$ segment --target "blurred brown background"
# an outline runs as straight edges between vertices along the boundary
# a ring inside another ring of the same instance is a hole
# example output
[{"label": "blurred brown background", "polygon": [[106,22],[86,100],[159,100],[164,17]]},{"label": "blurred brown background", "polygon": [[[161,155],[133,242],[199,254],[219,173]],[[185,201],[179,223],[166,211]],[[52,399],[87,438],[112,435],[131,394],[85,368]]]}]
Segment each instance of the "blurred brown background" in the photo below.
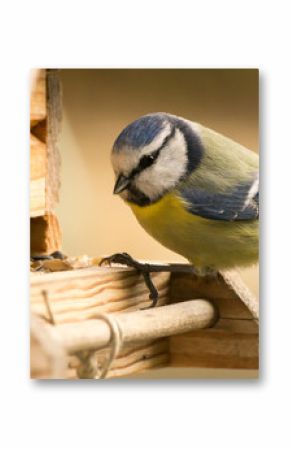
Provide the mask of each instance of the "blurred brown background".
[{"label": "blurred brown background", "polygon": [[[146,234],[137,222],[130,210],[119,197],[112,194],[114,178],[110,163],[110,153],[114,140],[124,127],[139,116],[152,112],[163,111],[182,116],[210,127],[230,137],[254,151],[258,151],[258,70],[236,69],[138,69],[67,69],[61,71],[64,111],[62,132],[59,146],[62,158],[61,180],[62,182],[60,202],[58,212],[63,232],[63,251],[70,255],[102,255],[125,251],[137,258],[153,260],[183,261],[183,258],[163,247]],[[253,291],[258,294],[258,274],[257,267],[243,270],[242,276]]]}]

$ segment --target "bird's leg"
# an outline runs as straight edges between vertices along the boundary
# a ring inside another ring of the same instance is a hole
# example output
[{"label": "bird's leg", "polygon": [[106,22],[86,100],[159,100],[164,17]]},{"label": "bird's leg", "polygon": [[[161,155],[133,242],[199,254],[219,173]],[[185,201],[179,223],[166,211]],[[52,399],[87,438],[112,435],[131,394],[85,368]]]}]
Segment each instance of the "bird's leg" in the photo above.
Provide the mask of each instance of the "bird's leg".
[{"label": "bird's leg", "polygon": [[156,306],[158,298],[158,292],[152,281],[150,274],[152,272],[160,272],[164,271],[164,267],[156,265],[152,265],[145,263],[141,263],[132,258],[129,254],[125,253],[117,253],[110,256],[102,259],[99,264],[100,265],[106,264],[109,265],[112,263],[116,263],[130,267],[134,268],[134,269],[142,274],[146,285],[150,293],[148,297],[152,300],[152,304],[148,307],[150,308]]},{"label": "bird's leg", "polygon": [[166,264],[155,264],[141,263],[132,258],[129,254],[125,253],[116,253],[111,256],[104,258],[100,261],[99,265],[107,264],[116,263],[130,267],[135,269],[142,274],[146,285],[150,293],[149,297],[152,301],[151,307],[155,307],[157,303],[158,297],[158,292],[152,281],[150,274],[154,272],[187,273],[193,273],[197,275],[205,275],[205,272],[200,273],[194,266],[187,264],[174,263]]}]

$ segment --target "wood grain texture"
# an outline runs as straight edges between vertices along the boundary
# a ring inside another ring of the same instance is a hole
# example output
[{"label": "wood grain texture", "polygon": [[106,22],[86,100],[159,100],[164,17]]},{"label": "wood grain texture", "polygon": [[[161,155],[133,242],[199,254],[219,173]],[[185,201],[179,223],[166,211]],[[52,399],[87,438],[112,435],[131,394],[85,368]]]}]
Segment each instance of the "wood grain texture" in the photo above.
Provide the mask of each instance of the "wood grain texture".
[{"label": "wood grain texture", "polygon": [[236,274],[225,277],[222,272],[216,277],[209,277],[201,278],[191,274],[173,273],[171,280],[171,301],[176,301],[190,299],[194,297],[201,297],[211,300],[219,312],[219,319],[213,328],[200,331],[195,331],[170,337],[170,365],[174,367],[197,367],[243,369],[258,369],[259,363],[259,327],[256,319],[257,313],[257,301],[250,293]]},{"label": "wood grain texture", "polygon": [[30,210],[31,224],[30,228],[31,244],[31,255],[46,255],[61,249],[61,232],[59,224],[54,212],[58,199],[58,194],[60,186],[60,180],[59,176],[60,168],[60,158],[57,146],[57,139],[60,131],[61,113],[61,99],[60,84],[57,72],[53,70],[46,70],[42,69],[35,72],[31,95],[30,124],[31,131],[30,140]]},{"label": "wood grain texture", "polygon": [[46,118],[46,69],[38,69],[34,71],[33,81],[31,89],[30,106],[30,126],[33,127],[39,122]]},{"label": "wood grain texture", "polygon": [[[158,306],[199,298],[209,299],[219,311],[219,318],[214,327],[170,336],[167,340],[166,351],[155,350],[162,339],[157,339],[153,342],[144,341],[139,344],[137,340],[129,349],[125,346],[109,373],[109,377],[125,376],[142,370],[160,366],[244,369],[257,369],[259,364],[258,323],[252,313],[239,296],[240,290],[235,290],[234,284],[230,287],[221,274],[216,277],[203,278],[197,277],[188,271],[183,273],[179,271],[175,273],[162,272],[151,274],[160,295]],[[48,314],[44,301],[42,291],[47,291],[49,304],[56,323],[56,329],[69,323],[81,326],[85,320],[95,321],[94,316],[99,313],[112,313],[121,318],[124,312],[136,311],[149,305],[148,292],[142,276],[131,269],[116,267],[92,267],[52,273],[31,273],[31,307],[34,312],[44,318],[48,319]],[[76,368],[71,366],[65,375],[71,378],[76,377]],[[138,333],[138,326],[134,317],[133,323],[128,321],[128,325],[133,327],[133,331]],[[89,335],[86,331],[85,338]]]},{"label": "wood grain texture", "polygon": [[36,217],[40,217],[44,215],[45,213],[45,178],[41,178],[37,179],[34,179],[30,181],[30,216],[32,219]]},{"label": "wood grain texture", "polygon": [[245,318],[253,319],[253,315],[247,306],[233,286],[231,287],[226,283],[222,274],[220,273],[216,276],[209,276],[201,277],[188,273],[176,273],[178,272],[172,274],[171,280],[170,295],[173,302],[186,300],[188,299],[203,298],[211,300],[217,307],[221,318]]},{"label": "wood grain texture", "polygon": [[222,271],[220,275],[228,288],[234,292],[237,297],[242,301],[251,313],[253,317],[259,320],[259,300],[251,292],[242,280],[238,273],[231,271]]},{"label": "wood grain texture", "polygon": [[198,331],[170,337],[170,365],[176,367],[195,367],[218,368],[243,369],[258,369],[259,365],[259,352],[258,337],[257,333],[250,333],[241,329],[239,331],[235,329],[229,330],[221,328],[205,330],[206,331]]},{"label": "wood grain texture", "polygon": [[[40,273],[31,273],[31,305],[32,311],[47,319],[47,313],[43,298],[42,291],[46,290],[53,315],[54,315],[56,323],[75,322],[93,318],[95,313],[103,312],[112,313],[137,310],[151,304],[147,288],[144,282],[142,275],[130,269],[122,268],[91,267],[77,270],[44,274]],[[152,278],[159,292],[158,306],[168,303],[169,281],[170,273],[153,273]]]},{"label": "wood grain texture", "polygon": [[46,202],[45,184],[46,172],[46,162],[47,158],[46,151],[46,145],[36,137],[32,133],[30,136],[30,216],[35,217],[40,216],[45,214]]},{"label": "wood grain texture", "polygon": [[46,174],[46,145],[39,139],[31,133],[30,138],[30,179],[34,180],[35,179],[45,178]]},{"label": "wood grain texture", "polygon": [[57,142],[60,130],[61,122],[61,92],[60,83],[57,70],[39,70],[37,74],[32,90],[31,95],[30,126],[31,130],[30,143],[30,217],[37,217],[54,212],[56,206],[59,199],[60,177],[60,155],[57,146]]},{"label": "wood grain texture", "polygon": [[[31,311],[48,320],[48,313],[44,301],[42,291],[47,290],[49,305],[56,323],[76,323],[94,317],[96,313],[112,313],[117,315],[125,311],[128,312],[148,306],[151,302],[148,298],[148,291],[144,283],[143,277],[131,269],[123,268],[104,268],[93,267],[86,269],[78,269],[65,272],[47,273],[31,273]],[[163,366],[168,363],[168,344],[167,339],[158,339],[143,342],[135,345],[124,345],[117,359],[114,361],[108,377],[120,377],[147,369]],[[168,303],[169,281],[170,273],[157,273],[153,275],[154,282],[159,291],[158,306]],[[72,357],[70,367],[66,373],[64,378],[76,378],[76,367],[79,363],[76,358]]]},{"label": "wood grain texture", "polygon": [[61,127],[62,111],[62,96],[61,87],[58,70],[48,69],[46,73],[47,103],[47,170],[46,193],[46,211],[54,211],[59,199],[60,179],[60,154],[58,148],[58,139]]},{"label": "wood grain texture", "polygon": [[33,135],[42,142],[45,143],[46,143],[47,139],[47,120],[45,119],[43,120],[42,120],[33,126],[31,128],[31,134]]},{"label": "wood grain texture", "polygon": [[46,210],[46,181],[48,169],[47,164],[47,153],[46,136],[43,136],[39,131],[39,124],[46,127],[47,111],[46,90],[46,70],[37,70],[31,92],[30,117],[30,192],[30,216],[35,217],[44,215]]},{"label": "wood grain texture", "polygon": [[[133,346],[129,345],[125,345],[118,356],[114,361],[108,374],[108,378],[125,377],[131,374],[154,368],[159,368],[167,365],[169,357],[168,350],[168,339],[161,339],[153,341],[149,341],[145,343]],[[78,378],[77,373],[77,368],[79,367],[80,363],[79,359],[75,356],[70,356],[69,361],[69,365],[67,373],[67,378],[74,379]],[[98,358],[107,356],[107,351],[102,352],[98,351],[93,358],[93,363],[97,368],[97,362]]]}]

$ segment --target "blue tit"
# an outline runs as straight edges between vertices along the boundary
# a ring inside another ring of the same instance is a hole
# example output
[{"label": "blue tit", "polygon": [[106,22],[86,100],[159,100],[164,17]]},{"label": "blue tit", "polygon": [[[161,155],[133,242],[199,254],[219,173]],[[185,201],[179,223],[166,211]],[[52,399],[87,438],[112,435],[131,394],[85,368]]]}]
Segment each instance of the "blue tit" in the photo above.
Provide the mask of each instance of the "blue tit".
[{"label": "blue tit", "polygon": [[154,238],[164,246],[186,258],[201,275],[213,271],[254,264],[258,261],[259,233],[258,218],[259,196],[259,160],[258,155],[228,138],[198,123],[166,113],[154,113],[143,116],[130,124],[121,132],[114,143],[111,158],[116,178],[114,193],[119,194],[131,208],[141,226]]}]

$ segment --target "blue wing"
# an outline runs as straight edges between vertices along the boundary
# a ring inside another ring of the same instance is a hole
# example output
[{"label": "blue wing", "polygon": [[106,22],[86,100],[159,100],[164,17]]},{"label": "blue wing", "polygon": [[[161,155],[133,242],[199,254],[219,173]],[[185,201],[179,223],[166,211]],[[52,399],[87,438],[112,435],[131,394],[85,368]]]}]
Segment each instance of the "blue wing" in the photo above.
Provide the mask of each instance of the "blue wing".
[{"label": "blue wing", "polygon": [[185,206],[189,212],[207,219],[229,221],[240,221],[257,219],[259,215],[259,203],[258,180],[252,181],[252,180],[247,183],[239,184],[227,192],[219,193],[211,193],[204,190],[206,189],[189,187],[184,186],[179,192],[185,203]]}]

